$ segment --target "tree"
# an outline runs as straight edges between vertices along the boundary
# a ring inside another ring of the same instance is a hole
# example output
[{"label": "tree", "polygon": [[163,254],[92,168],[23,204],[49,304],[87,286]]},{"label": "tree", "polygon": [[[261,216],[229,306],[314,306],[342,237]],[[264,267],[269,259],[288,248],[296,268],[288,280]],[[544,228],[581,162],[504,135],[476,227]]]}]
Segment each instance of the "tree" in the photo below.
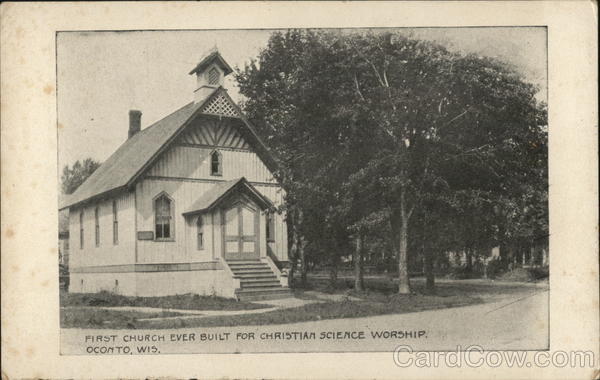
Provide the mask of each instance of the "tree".
[{"label": "tree", "polygon": [[61,178],[61,189],[64,194],[71,194],[94,172],[100,165],[100,163],[90,158],[87,158],[81,161],[77,160],[70,169],[69,165],[64,166]]},{"label": "tree", "polygon": [[[291,261],[299,259],[301,263],[301,279],[306,279],[307,261],[305,255],[309,253],[321,255],[319,261],[327,263],[330,267],[331,284],[335,284],[340,256],[350,249],[350,235],[345,218],[344,209],[340,206],[342,186],[347,177],[360,166],[352,152],[357,152],[352,133],[366,133],[349,119],[352,113],[340,107],[342,99],[352,93],[353,86],[338,74],[344,70],[337,51],[331,48],[331,36],[324,33],[296,31],[273,34],[266,49],[262,51],[257,61],[251,62],[236,75],[240,91],[248,99],[242,104],[248,117],[255,125],[279,159],[280,169],[274,174],[285,191],[285,206],[293,237],[291,243],[290,255]],[[309,252],[305,249],[308,244],[311,248]]]},{"label": "tree", "polygon": [[[526,153],[530,148],[527,142],[543,140],[539,127],[544,124],[543,111],[535,99],[536,89],[503,63],[487,58],[452,54],[442,47],[429,42],[418,41],[389,33],[345,38],[344,42],[357,59],[354,65],[357,102],[362,103],[371,116],[369,125],[378,132],[380,137],[372,140],[380,146],[380,153],[350,179],[372,194],[377,194],[389,210],[391,227],[398,259],[400,284],[398,293],[409,294],[408,261],[409,223],[416,210],[422,208],[429,189],[437,183],[447,184],[450,194],[459,191],[467,191],[470,197],[481,196],[478,202],[491,203],[501,194],[515,193],[511,185],[526,183],[531,169],[526,166]],[[469,212],[469,221],[474,222],[473,216],[478,214]],[[479,225],[492,227],[487,222]]]},{"label": "tree", "polygon": [[[355,232],[372,226],[370,214],[381,213],[389,223],[390,239],[397,259],[400,294],[410,293],[408,263],[413,219],[422,217],[422,224],[430,226],[438,202],[448,205],[447,221],[460,219],[463,227],[460,243],[475,246],[495,237],[497,226],[506,224],[489,215],[492,206],[503,199],[513,201],[523,197],[523,185],[532,182],[531,175],[541,171],[528,166],[536,148],[545,138],[539,127],[546,124],[543,107],[535,100],[536,89],[505,64],[492,59],[452,53],[434,43],[412,39],[395,33],[363,34],[343,34],[330,32],[291,31],[274,34],[257,62],[253,62],[237,75],[241,93],[248,98],[244,108],[282,160],[282,170],[276,174],[286,191],[286,206],[301,213],[302,223],[293,222],[309,244],[318,246],[328,256],[333,268]],[[475,231],[465,226],[486,227]]]}]

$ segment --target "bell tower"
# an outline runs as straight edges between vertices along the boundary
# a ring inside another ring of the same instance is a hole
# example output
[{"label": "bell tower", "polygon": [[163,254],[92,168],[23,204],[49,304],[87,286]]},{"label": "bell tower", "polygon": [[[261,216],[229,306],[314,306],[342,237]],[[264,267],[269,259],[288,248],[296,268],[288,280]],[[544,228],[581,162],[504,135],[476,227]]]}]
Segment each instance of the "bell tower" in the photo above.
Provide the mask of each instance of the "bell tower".
[{"label": "bell tower", "polygon": [[197,78],[197,84],[196,89],[194,92],[194,101],[197,103],[203,100],[215,89],[223,85],[225,76],[229,75],[233,70],[220,54],[216,48],[215,48],[205,57],[198,64],[194,69],[189,72],[190,75],[195,74]]}]

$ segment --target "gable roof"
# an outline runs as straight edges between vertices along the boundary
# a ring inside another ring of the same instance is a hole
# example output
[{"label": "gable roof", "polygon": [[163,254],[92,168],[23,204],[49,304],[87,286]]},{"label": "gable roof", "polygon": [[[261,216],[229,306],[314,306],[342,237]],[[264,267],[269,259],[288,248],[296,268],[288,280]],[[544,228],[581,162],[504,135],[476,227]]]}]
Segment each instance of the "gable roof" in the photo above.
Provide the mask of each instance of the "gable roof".
[{"label": "gable roof", "polygon": [[220,66],[224,73],[225,76],[229,74],[234,71],[229,65],[223,58],[218,51],[215,50],[210,54],[203,59],[196,67],[189,72],[190,75],[201,71],[207,68],[214,60]]},{"label": "gable roof", "polygon": [[[196,103],[190,103],[148,127],[142,130],[124,142],[73,194],[66,196],[63,202],[59,205],[59,209],[64,209],[127,187],[133,185],[139,177],[154,161],[178,135],[190,121],[200,114],[204,106],[215,96],[224,95],[238,110],[239,115],[242,115],[241,111],[230,98],[225,89],[219,87],[208,94],[204,100]],[[275,160],[253,128],[244,117],[234,118],[240,121],[242,132],[257,149],[257,153],[264,160],[266,165],[272,170],[276,167]]]},{"label": "gable roof", "polygon": [[222,201],[227,198],[227,196],[237,190],[243,190],[247,191],[255,197],[261,207],[268,208],[274,207],[273,203],[268,199],[260,194],[243,176],[241,178],[229,181],[226,181],[218,184],[206,192],[192,204],[189,209],[182,214],[186,216],[198,214],[211,209],[218,205]]}]

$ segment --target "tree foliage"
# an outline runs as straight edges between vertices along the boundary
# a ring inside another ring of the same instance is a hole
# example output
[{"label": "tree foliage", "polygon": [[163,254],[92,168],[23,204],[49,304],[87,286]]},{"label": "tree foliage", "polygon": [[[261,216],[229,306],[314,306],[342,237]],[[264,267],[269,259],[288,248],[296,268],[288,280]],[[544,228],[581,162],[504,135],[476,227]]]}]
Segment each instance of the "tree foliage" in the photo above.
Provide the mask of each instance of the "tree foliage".
[{"label": "tree foliage", "polygon": [[72,194],[101,164],[91,158],[87,158],[81,161],[77,160],[72,167],[65,165],[62,172],[61,179],[61,189],[64,194]]},{"label": "tree foliage", "polygon": [[377,235],[374,231],[388,230],[387,242],[392,248],[397,261],[401,294],[410,292],[408,261],[418,251],[440,251],[454,249],[479,249],[513,239],[528,239],[547,230],[547,192],[546,107],[535,99],[537,89],[506,64],[490,58],[454,53],[435,43],[413,39],[396,33],[346,33],[292,30],[284,33],[276,32],[258,58],[236,74],[240,91],[246,98],[245,111],[280,159],[281,169],[276,175],[286,191],[286,206],[292,227],[317,260],[324,261],[335,267],[340,257],[353,249],[349,239],[364,235]]}]

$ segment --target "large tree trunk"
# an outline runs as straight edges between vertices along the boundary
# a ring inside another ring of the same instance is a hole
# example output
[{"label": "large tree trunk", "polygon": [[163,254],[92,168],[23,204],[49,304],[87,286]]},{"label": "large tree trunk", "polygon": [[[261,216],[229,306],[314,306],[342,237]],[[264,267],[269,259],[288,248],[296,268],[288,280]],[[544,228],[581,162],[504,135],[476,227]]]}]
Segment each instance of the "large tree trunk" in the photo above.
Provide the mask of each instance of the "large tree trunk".
[{"label": "large tree trunk", "polygon": [[470,274],[473,270],[473,253],[471,248],[467,248],[466,251],[466,272]]},{"label": "large tree trunk", "polygon": [[542,249],[542,266],[547,266],[548,264],[548,251],[545,247],[543,248]]},{"label": "large tree trunk", "polygon": [[408,272],[408,248],[407,250],[408,242],[408,219],[404,216],[402,220],[400,228],[399,245],[398,265],[399,271],[399,294],[410,294],[410,284]]},{"label": "large tree trunk", "polygon": [[507,254],[506,252],[507,268],[510,272],[511,271],[514,269],[514,256],[513,258],[514,252],[513,247],[512,245],[508,245],[506,249]]},{"label": "large tree trunk", "polygon": [[289,257],[290,261],[290,267],[288,275],[288,286],[291,288],[295,287],[293,281],[297,262],[298,254],[298,249],[297,242],[298,244],[297,233],[297,226],[295,218],[288,224],[288,228],[291,232],[289,252],[290,253]]},{"label": "large tree trunk", "polygon": [[306,256],[305,252],[305,248],[304,239],[300,239],[299,244],[299,249],[298,247],[300,261],[301,283],[304,288],[307,284],[307,272],[308,272]]},{"label": "large tree trunk", "polygon": [[408,274],[408,226],[409,218],[406,208],[407,208],[404,189],[402,188],[398,208],[392,211],[391,222],[394,246],[398,260],[399,283],[398,294],[410,294],[410,282]]},{"label": "large tree trunk", "polygon": [[434,253],[431,247],[427,243],[427,229],[426,227],[428,222],[426,212],[423,216],[422,237],[421,236],[422,244],[422,254],[424,263],[423,268],[426,279],[426,291],[429,293],[434,293],[435,291],[434,259]]},{"label": "large tree trunk", "polygon": [[362,263],[363,251],[363,236],[359,234],[356,240],[356,245],[355,249],[353,253],[354,275],[354,291],[364,291],[363,267]]},{"label": "large tree trunk", "polygon": [[[307,272],[308,272],[306,256],[305,251],[305,241],[303,236],[297,230],[297,242],[298,256],[300,261],[300,265],[301,283],[302,287],[306,287],[307,283]],[[303,218],[303,214],[300,209],[297,216],[298,216],[297,220],[298,226],[302,225]]]},{"label": "large tree trunk", "polygon": [[289,288],[293,288],[294,286],[293,280],[295,273],[295,268],[297,264],[297,260],[296,257],[290,257],[290,261],[289,264],[290,266],[288,274],[288,286]]}]

